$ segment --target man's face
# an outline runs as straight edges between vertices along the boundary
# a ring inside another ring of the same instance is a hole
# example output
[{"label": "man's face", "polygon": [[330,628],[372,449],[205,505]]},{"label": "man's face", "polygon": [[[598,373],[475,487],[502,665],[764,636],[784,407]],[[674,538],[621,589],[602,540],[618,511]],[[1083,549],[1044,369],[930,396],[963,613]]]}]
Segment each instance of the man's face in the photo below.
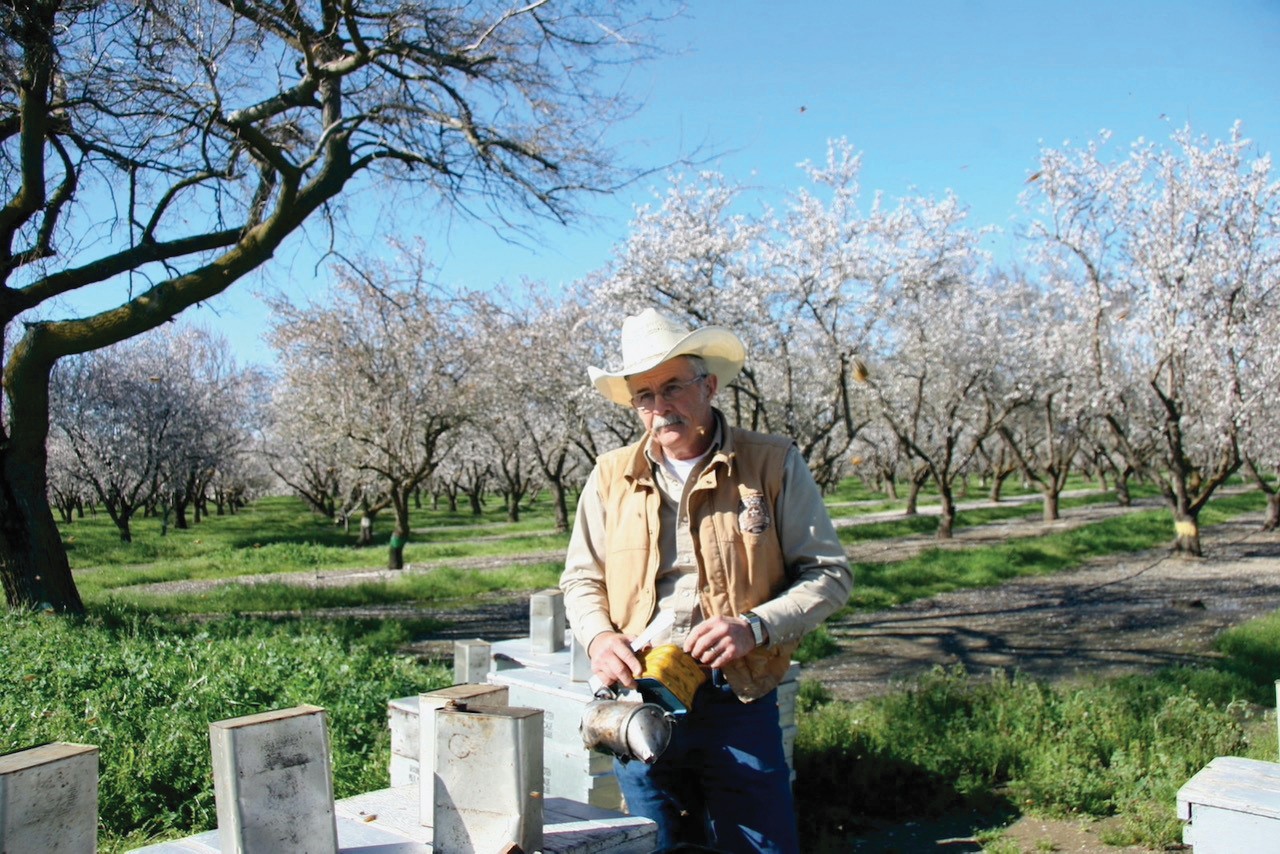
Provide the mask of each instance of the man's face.
[{"label": "man's face", "polygon": [[684,357],[676,357],[646,372],[628,377],[628,387],[633,396],[632,403],[642,421],[664,453],[675,459],[691,459],[704,452],[714,436],[714,419],[711,403],[717,387],[717,379],[713,374],[700,377],[690,360]]}]

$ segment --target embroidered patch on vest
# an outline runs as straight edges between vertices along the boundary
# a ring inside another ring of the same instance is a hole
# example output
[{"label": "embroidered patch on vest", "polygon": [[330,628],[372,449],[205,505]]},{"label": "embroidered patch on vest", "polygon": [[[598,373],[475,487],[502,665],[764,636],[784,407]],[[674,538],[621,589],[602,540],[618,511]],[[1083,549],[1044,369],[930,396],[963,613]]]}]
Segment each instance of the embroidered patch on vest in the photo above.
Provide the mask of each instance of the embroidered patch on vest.
[{"label": "embroidered patch on vest", "polygon": [[764,495],[758,494],[750,494],[742,497],[738,519],[741,532],[757,535],[762,533],[768,529],[772,522]]}]

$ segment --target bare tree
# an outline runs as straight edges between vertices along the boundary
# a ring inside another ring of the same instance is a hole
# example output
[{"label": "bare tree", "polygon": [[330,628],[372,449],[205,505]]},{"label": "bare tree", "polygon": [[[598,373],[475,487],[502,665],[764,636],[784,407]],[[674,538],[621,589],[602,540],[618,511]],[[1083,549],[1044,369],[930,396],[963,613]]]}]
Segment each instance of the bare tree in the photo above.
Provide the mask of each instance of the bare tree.
[{"label": "bare tree", "polygon": [[[481,2],[216,0],[79,3],[37,0],[7,5],[0,14],[0,288],[0,335],[5,341],[3,422],[0,426],[0,576],[9,605],[74,611],[82,608],[47,501],[45,473],[49,375],[59,358],[102,348],[155,328],[190,306],[215,295],[270,259],[282,242],[311,219],[340,213],[339,200],[361,174],[416,188],[420,200],[510,223],[514,212],[569,219],[581,190],[608,190],[622,177],[603,131],[630,109],[608,89],[602,65],[633,62],[644,54],[631,4],[598,0],[539,0],[516,6],[494,0]],[[111,309],[54,321],[35,311],[52,299],[92,289],[114,295]]]}]

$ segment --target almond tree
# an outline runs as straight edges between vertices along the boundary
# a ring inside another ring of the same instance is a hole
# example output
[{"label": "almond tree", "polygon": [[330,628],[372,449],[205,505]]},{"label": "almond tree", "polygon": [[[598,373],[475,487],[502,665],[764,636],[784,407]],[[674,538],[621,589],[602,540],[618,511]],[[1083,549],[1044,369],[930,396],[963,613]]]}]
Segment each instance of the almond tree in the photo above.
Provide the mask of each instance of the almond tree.
[{"label": "almond tree", "polygon": [[269,336],[283,366],[279,381],[291,389],[301,405],[277,413],[277,429],[287,436],[314,435],[338,449],[354,503],[362,513],[361,542],[370,543],[375,514],[390,507],[394,515],[387,565],[395,570],[404,566],[403,550],[411,535],[409,513],[414,494],[428,482],[446,451],[445,436],[466,418],[475,357],[468,347],[463,305],[428,282],[419,253],[403,253],[404,269],[372,261],[361,262],[361,270],[347,269],[324,300],[299,307],[284,299],[271,302],[275,320]]},{"label": "almond tree", "polygon": [[272,474],[304,501],[312,512],[339,521],[338,507],[340,496],[347,492],[342,481],[342,457],[339,440],[328,432],[318,434],[305,429],[310,422],[311,402],[304,391],[281,381],[272,384],[261,451]]},{"label": "almond tree", "polygon": [[853,473],[874,489],[885,492],[891,499],[898,500],[898,479],[910,476],[908,469],[908,459],[899,439],[878,420],[874,420],[859,431],[851,448],[850,466]]},{"label": "almond tree", "polygon": [[63,455],[60,467],[95,494],[118,527],[122,541],[131,542],[130,520],[139,508],[162,513],[165,532],[172,512],[178,528],[187,528],[186,507],[201,508],[205,489],[217,473],[231,471],[237,457],[246,452],[254,430],[252,393],[257,371],[238,369],[226,339],[201,328],[171,327],[95,352],[65,360],[55,372],[56,382],[51,409],[56,416],[51,450]]},{"label": "almond tree", "polygon": [[956,515],[955,484],[968,470],[981,444],[1002,422],[1013,405],[1004,395],[993,392],[1002,358],[1003,318],[1009,307],[1001,292],[982,283],[980,267],[984,259],[977,247],[978,234],[965,227],[967,212],[953,196],[942,200],[908,199],[884,219],[878,239],[886,268],[895,271],[880,292],[868,384],[878,407],[878,416],[919,465],[912,483],[918,489],[921,475],[932,481],[940,496],[941,514],[937,537],[950,538]]},{"label": "almond tree", "polygon": [[510,297],[471,301],[473,310],[478,310],[477,334],[481,342],[479,372],[488,379],[477,387],[474,416],[468,428],[485,437],[490,450],[487,455],[508,499],[508,519],[517,521],[519,509],[514,498],[541,482],[551,490],[557,532],[568,532],[570,523],[569,496],[571,478],[585,479],[590,459],[581,449],[590,424],[600,409],[597,395],[586,379],[591,347],[587,340],[588,307],[571,296],[557,302],[546,297],[543,283],[527,282]]},{"label": "almond tree", "polygon": [[164,352],[162,340],[152,337],[64,360],[55,373],[57,391],[51,404],[59,437],[73,455],[75,475],[90,487],[118,529],[121,542],[132,542],[131,520],[137,510],[157,500],[158,495],[168,488],[169,463],[180,451],[182,423],[190,413],[184,387]]},{"label": "almond tree", "polygon": [[257,368],[239,368],[224,336],[199,327],[161,331],[161,343],[174,380],[183,386],[181,396],[184,406],[174,439],[174,453],[165,463],[168,489],[157,495],[167,523],[171,512],[177,529],[189,528],[187,510],[193,510],[195,524],[204,516],[209,486],[221,475],[223,490],[244,491],[245,484],[235,484],[227,479],[249,449],[261,425],[259,400],[265,380]]},{"label": "almond tree", "polygon": [[[1237,126],[1228,140],[1211,143],[1185,128],[1174,133],[1167,148],[1139,140],[1124,156],[1107,157],[1108,135],[1082,149],[1044,150],[1031,197],[1041,216],[1032,233],[1061,262],[1077,269],[1082,287],[1070,296],[1087,308],[1091,346],[1085,351],[1095,378],[1097,407],[1111,427],[1116,446],[1130,467],[1148,472],[1158,483],[1174,518],[1177,551],[1200,555],[1199,514],[1214,492],[1241,467],[1240,422],[1255,391],[1245,385],[1262,317],[1273,317],[1280,244],[1276,235],[1280,188],[1272,179],[1269,158],[1252,158]],[[1148,465],[1147,446],[1159,451]]]},{"label": "almond tree", "polygon": [[832,141],[824,164],[802,163],[801,168],[811,186],[794,192],[762,251],[768,294],[768,322],[760,324],[759,352],[772,356],[759,359],[745,378],[766,417],[772,412],[776,427],[795,437],[820,486],[832,489],[844,475],[849,449],[860,431],[873,419],[869,396],[856,386],[866,380],[865,350],[879,317],[875,302],[889,274],[876,250],[882,215],[878,197],[865,215],[859,208],[861,159],[845,140]]},{"label": "almond tree", "polygon": [[1046,522],[1058,519],[1060,498],[1079,454],[1088,440],[1093,414],[1087,365],[1077,354],[1087,349],[1086,327],[1075,313],[1076,304],[1058,301],[1062,289],[1046,288],[1034,291],[1018,278],[1006,277],[992,284],[1010,296],[1005,316],[1007,334],[1000,347],[1003,355],[998,371],[1006,378],[999,389],[1011,411],[996,429],[1003,446],[1007,449],[1025,479],[1039,490],[1043,498],[1043,518]]},{"label": "almond tree", "polygon": [[794,194],[783,216],[742,213],[745,191],[712,172],[691,181],[676,177],[658,206],[638,210],[628,241],[595,285],[593,297],[617,327],[621,317],[652,305],[693,325],[718,324],[734,330],[747,344],[748,361],[738,380],[720,392],[720,405],[734,424],[793,437],[820,484],[830,488],[839,478],[853,437],[868,418],[853,387],[860,372],[857,355],[871,322],[859,308],[869,287],[866,233],[872,228],[857,210],[859,161],[846,144],[836,142],[823,166],[804,165],[805,174],[815,189]]},{"label": "almond tree", "polygon": [[1274,531],[1280,529],[1280,422],[1274,416],[1275,399],[1280,390],[1280,302],[1273,298],[1280,296],[1274,289],[1270,295],[1273,299],[1261,301],[1246,322],[1254,331],[1239,338],[1243,350],[1239,365],[1245,371],[1237,377],[1241,390],[1241,412],[1238,420],[1243,468],[1250,479],[1267,497],[1267,510],[1263,530]]},{"label": "almond tree", "polygon": [[[382,194],[389,204],[481,216],[501,229],[529,212],[559,221],[572,217],[580,190],[609,190],[621,177],[605,129],[631,109],[613,95],[616,67],[644,55],[630,3],[593,0],[429,3],[410,1],[155,0],[145,3],[38,0],[6,5],[0,17],[0,343],[4,405],[0,410],[0,579],[9,605],[77,612],[82,608],[46,497],[45,450],[49,424],[49,376],[58,359],[106,347],[160,326],[185,309],[218,294],[268,261],[291,234],[343,212],[346,193],[359,185],[367,202],[378,180],[405,192]],[[107,309],[49,320],[49,301],[75,294]],[[317,242],[337,245],[336,228]]]}]

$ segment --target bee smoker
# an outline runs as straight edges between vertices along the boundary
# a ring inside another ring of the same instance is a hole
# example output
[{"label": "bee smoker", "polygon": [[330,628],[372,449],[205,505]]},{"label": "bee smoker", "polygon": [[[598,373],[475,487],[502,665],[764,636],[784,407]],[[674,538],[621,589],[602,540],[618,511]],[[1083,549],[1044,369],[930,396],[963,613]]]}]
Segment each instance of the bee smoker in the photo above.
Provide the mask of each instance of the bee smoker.
[{"label": "bee smoker", "polygon": [[609,699],[607,694],[588,703],[583,712],[580,728],[584,743],[590,749],[613,755],[625,761],[636,759],[651,765],[669,745],[672,731],[671,717],[656,704],[622,699]]},{"label": "bee smoker", "polygon": [[596,699],[586,705],[579,727],[584,743],[590,749],[610,754],[626,761],[636,759],[651,765],[669,745],[673,725],[692,708],[694,693],[707,676],[692,658],[675,645],[665,645],[650,650],[643,656],[644,670],[637,682],[639,696],[633,698],[631,691],[621,700],[613,688],[593,680]]}]

